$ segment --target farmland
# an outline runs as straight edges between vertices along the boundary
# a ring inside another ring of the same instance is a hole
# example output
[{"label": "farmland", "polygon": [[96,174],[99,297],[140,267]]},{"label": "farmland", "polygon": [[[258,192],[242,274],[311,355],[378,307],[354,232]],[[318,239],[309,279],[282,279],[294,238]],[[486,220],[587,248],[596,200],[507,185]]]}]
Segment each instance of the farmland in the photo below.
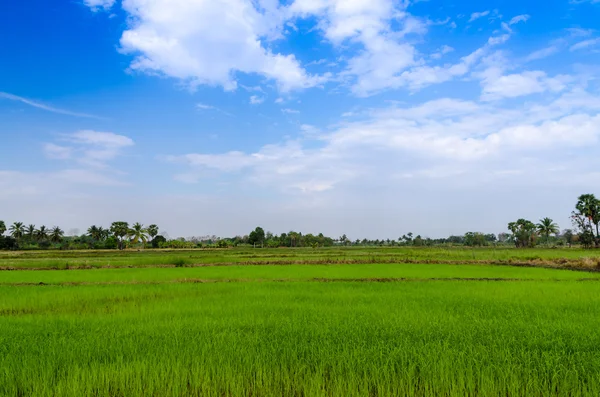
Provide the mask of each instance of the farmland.
[{"label": "farmland", "polygon": [[0,395],[131,396],[224,395],[239,396],[324,395],[600,395],[600,273],[596,272],[598,252],[573,249],[511,249],[393,248],[328,249],[266,249],[163,251],[10,252],[0,254],[0,268],[0,280]]}]

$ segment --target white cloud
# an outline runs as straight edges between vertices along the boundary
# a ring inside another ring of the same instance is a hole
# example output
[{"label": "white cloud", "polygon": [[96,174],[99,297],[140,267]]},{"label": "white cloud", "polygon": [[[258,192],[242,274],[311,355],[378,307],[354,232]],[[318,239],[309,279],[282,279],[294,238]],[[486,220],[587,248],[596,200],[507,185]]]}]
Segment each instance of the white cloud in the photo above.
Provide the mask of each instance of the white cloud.
[{"label": "white cloud", "polygon": [[284,102],[284,99],[280,97],[278,98],[274,101],[276,104],[280,104]]},{"label": "white cloud", "polygon": [[472,13],[468,22],[472,22],[478,19],[486,16],[490,14],[490,11],[488,10],[485,11]]},{"label": "white cloud", "polygon": [[264,97],[261,97],[254,95],[250,97],[249,103],[253,105],[255,105],[263,103],[265,99]]},{"label": "white cloud", "polygon": [[36,108],[55,113],[67,115],[76,117],[91,118],[101,119],[100,117],[84,113],[73,112],[68,110],[61,109],[46,105],[40,102],[32,100],[12,94],[4,92],[0,92],[0,98],[6,99],[23,103]]},{"label": "white cloud", "polygon": [[62,146],[51,143],[46,143],[44,146],[44,152],[46,156],[51,159],[64,160],[71,158],[73,149],[69,147]]},{"label": "white cloud", "polygon": [[570,51],[574,51],[581,50],[596,46],[600,44],[600,38],[595,38],[597,39],[591,39],[582,41],[575,44],[570,47]]},{"label": "white cloud", "polygon": [[573,28],[567,28],[566,31],[569,32],[570,36],[575,37],[586,37],[591,35],[594,31],[593,29]]},{"label": "white cloud", "polygon": [[347,67],[341,76],[353,81],[352,91],[358,96],[365,96],[390,87],[387,82],[408,67],[415,64],[416,51],[413,45],[405,38],[426,33],[428,22],[413,16],[406,11],[406,4],[387,0],[324,0],[320,1],[310,0],[296,0],[290,7],[290,13],[299,17],[308,17],[315,16],[318,20],[318,28],[328,40],[336,46],[342,46],[347,43],[360,45],[360,51],[348,60]]},{"label": "white cloud", "polygon": [[444,55],[454,51],[454,48],[451,47],[447,45],[443,45],[443,46],[439,48],[436,52],[430,55],[431,58],[434,59],[441,59],[443,56]]},{"label": "white cloud", "polygon": [[211,110],[218,112],[230,117],[234,117],[234,115],[215,106],[202,103],[196,103],[196,108],[202,111],[206,111]]},{"label": "white cloud", "polygon": [[66,144],[60,145],[53,143],[45,143],[44,148],[45,156],[51,159],[62,160],[74,160],[80,165],[98,168],[106,168],[109,161],[114,159],[121,154],[123,150],[134,145],[132,138],[108,132],[99,132],[91,130],[82,130],[71,134],[64,134],[59,137],[60,141]]},{"label": "white cloud", "polygon": [[299,114],[300,112],[300,111],[293,109],[288,108],[284,108],[280,110],[286,114]]},{"label": "white cloud", "polygon": [[564,90],[571,79],[567,76],[548,77],[545,72],[539,71],[525,71],[525,72],[507,75],[502,75],[496,72],[488,73],[482,81],[482,91],[481,100],[492,100],[504,98],[511,98],[538,93],[542,93],[547,91],[556,92]]},{"label": "white cloud", "polygon": [[137,55],[129,67],[133,70],[151,73],[159,73],[185,81],[192,88],[202,84],[220,86],[227,90],[237,89],[237,73],[257,74],[276,81],[282,91],[312,87],[327,81],[327,76],[314,76],[307,74],[293,54],[286,55],[272,52],[267,45],[268,41],[280,37],[283,20],[282,10],[276,1],[262,1],[258,3],[248,0],[233,0],[195,1],[179,0],[124,0],[122,6],[132,19],[128,29],[124,31],[121,40],[122,52]]},{"label": "white cloud", "polygon": [[[378,178],[383,178],[381,184],[390,183],[396,175],[405,177],[435,178],[445,175],[448,186],[458,181],[464,183],[466,175],[473,175],[472,184],[491,183],[494,178],[506,178],[507,164],[511,164],[510,174],[529,173],[527,162],[535,161],[549,166],[576,159],[569,156],[569,148],[597,148],[600,136],[600,98],[579,90],[573,90],[546,104],[523,104],[513,108],[446,98],[406,107],[391,107],[372,111],[366,120],[343,123],[326,133],[305,137],[321,143],[315,147],[314,141],[292,140],[265,146],[253,153],[233,152],[222,154],[192,154],[171,157],[170,160],[189,165],[191,175],[201,175],[201,170],[207,168],[228,172],[243,173],[245,180],[289,193],[298,192],[310,194],[347,189],[369,183]],[[568,179],[573,170],[562,172],[561,177]],[[461,179],[454,179],[459,174]]]},{"label": "white cloud", "polygon": [[550,56],[558,52],[560,49],[557,45],[553,45],[537,50],[529,54],[525,59],[528,63],[530,61],[542,59]]},{"label": "white cloud", "polygon": [[209,105],[202,103],[197,103],[196,106],[198,109],[205,110],[216,110],[217,108],[211,105]]},{"label": "white cloud", "polygon": [[518,23],[521,22],[525,22],[530,19],[530,16],[526,14],[522,14],[514,17],[510,20],[509,25],[513,25]]},{"label": "white cloud", "polygon": [[115,0],[83,0],[84,5],[90,7],[93,12],[101,11],[102,10],[107,11],[111,9],[115,2]]},{"label": "white cloud", "polygon": [[600,0],[570,0],[570,3],[575,4],[583,4],[585,3],[596,4],[600,3]]}]

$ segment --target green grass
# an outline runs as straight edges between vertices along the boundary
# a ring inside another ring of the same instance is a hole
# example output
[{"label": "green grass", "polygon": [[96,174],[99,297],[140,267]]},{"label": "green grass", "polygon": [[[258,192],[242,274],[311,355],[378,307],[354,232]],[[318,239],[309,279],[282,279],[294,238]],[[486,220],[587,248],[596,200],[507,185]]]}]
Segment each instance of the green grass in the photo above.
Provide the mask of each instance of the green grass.
[{"label": "green grass", "polygon": [[[600,396],[600,282],[600,273],[537,267],[508,266],[512,263],[551,266],[582,260],[592,271],[599,256],[596,251],[571,250],[459,249],[334,249],[141,251],[30,252],[0,253],[0,268],[37,269],[91,268],[74,270],[0,270],[0,396],[386,396],[390,395],[445,396]],[[198,264],[219,264],[227,266],[189,267]],[[375,280],[395,278],[395,282],[380,283]]]},{"label": "green grass", "polygon": [[600,251],[576,249],[533,249],[519,250],[512,248],[413,248],[367,248],[273,249],[179,250],[111,251],[40,251],[0,252],[0,268],[53,268],[60,269],[78,267],[139,267],[161,265],[183,266],[195,264],[271,262],[335,262],[354,261],[360,263],[409,262],[448,261],[460,262],[471,261],[521,262],[533,261],[580,260],[586,258],[600,259]]},{"label": "green grass", "polygon": [[430,279],[441,278],[472,278],[537,279],[571,280],[584,278],[589,279],[600,279],[600,273],[595,273],[528,267],[481,265],[402,264],[361,264],[357,265],[328,265],[242,266],[171,268],[128,268],[58,271],[54,270],[24,271],[5,271],[0,274],[0,284],[37,283],[51,284],[66,283],[101,283],[170,282],[198,280],[308,280],[318,278],[340,279],[383,278]]},{"label": "green grass", "polygon": [[542,395],[600,395],[600,283],[534,281],[526,283],[498,282],[434,281],[426,283],[248,283],[22,287],[0,286],[0,395],[73,396],[153,396],[198,395],[262,396],[445,395],[453,396]]}]

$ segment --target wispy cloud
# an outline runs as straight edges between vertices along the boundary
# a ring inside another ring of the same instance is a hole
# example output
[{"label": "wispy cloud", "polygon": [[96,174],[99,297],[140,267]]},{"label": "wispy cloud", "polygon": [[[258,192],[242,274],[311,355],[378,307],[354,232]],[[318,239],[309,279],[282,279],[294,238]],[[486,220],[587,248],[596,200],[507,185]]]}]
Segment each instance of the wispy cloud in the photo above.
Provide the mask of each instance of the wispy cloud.
[{"label": "wispy cloud", "polygon": [[524,15],[519,15],[514,17],[510,20],[509,25],[513,25],[520,22],[525,22],[530,19],[530,16],[526,14],[522,14]]},{"label": "wispy cloud", "polygon": [[285,109],[281,109],[282,112],[286,114],[299,114],[300,112],[300,111],[293,109],[287,108],[283,108]]},{"label": "wispy cloud", "polygon": [[490,11],[488,10],[481,12],[476,12],[472,13],[468,22],[472,22],[478,19],[486,16],[489,15]]},{"label": "wispy cloud", "polygon": [[595,46],[600,44],[600,38],[595,38],[597,39],[591,39],[582,41],[578,43],[577,43],[570,47],[570,51],[575,51],[584,49]]},{"label": "wispy cloud", "polygon": [[104,118],[90,114],[74,112],[71,111],[53,107],[48,105],[22,97],[12,94],[5,92],[0,92],[0,98],[2,98],[23,103],[33,107],[55,113],[67,115],[77,117],[89,118],[100,119],[104,119]]},{"label": "wispy cloud", "polygon": [[255,105],[257,105],[263,103],[265,99],[264,97],[261,97],[254,95],[250,97],[250,104]]},{"label": "wispy cloud", "polygon": [[79,165],[92,166],[98,168],[104,168],[108,167],[108,162],[114,159],[121,154],[123,150],[134,145],[134,141],[130,137],[109,132],[101,132],[89,130],[84,130],[69,134],[63,134],[59,139],[67,145],[60,145],[53,143],[46,143],[44,147],[44,153],[49,159],[60,160],[75,160]]},{"label": "wispy cloud", "polygon": [[541,59],[545,58],[554,54],[558,52],[560,49],[557,45],[553,45],[548,47],[547,47],[533,52],[526,57],[525,60],[529,62],[530,61]]},{"label": "wispy cloud", "polygon": [[219,108],[214,106],[202,103],[197,103],[196,106],[197,109],[202,110],[210,110],[218,112],[231,117],[234,117],[234,115]]}]

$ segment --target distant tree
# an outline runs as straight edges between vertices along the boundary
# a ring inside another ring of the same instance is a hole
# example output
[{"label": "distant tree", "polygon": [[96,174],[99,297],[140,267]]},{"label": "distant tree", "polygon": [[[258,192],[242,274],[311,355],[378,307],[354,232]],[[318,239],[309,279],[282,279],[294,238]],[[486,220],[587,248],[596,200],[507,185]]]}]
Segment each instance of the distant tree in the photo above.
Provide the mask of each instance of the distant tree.
[{"label": "distant tree", "polygon": [[565,240],[569,247],[571,247],[574,241],[574,238],[575,236],[572,229],[567,229],[563,231],[562,236]]},{"label": "distant tree", "polygon": [[18,248],[18,244],[16,239],[12,237],[8,236],[4,236],[0,235],[0,250],[13,250]]},{"label": "distant tree", "polygon": [[151,244],[152,248],[160,248],[161,243],[166,243],[167,241],[167,240],[164,236],[160,235],[156,235],[151,241]]},{"label": "distant tree", "polygon": [[95,225],[93,225],[89,227],[87,231],[87,235],[91,238],[96,241],[98,241],[102,240],[101,235],[101,228],[99,228]]},{"label": "distant tree", "polygon": [[150,224],[147,229],[147,233],[151,239],[152,241],[159,233],[159,227],[155,224]]},{"label": "distant tree", "polygon": [[531,247],[535,245],[536,230],[537,230],[536,226],[533,222],[524,219],[520,219],[515,222],[508,223],[508,228],[512,233],[513,240],[517,248],[522,248]]},{"label": "distant tree", "polygon": [[266,235],[264,229],[260,227],[258,227],[248,235],[248,243],[250,244],[257,245],[257,244],[261,245],[264,243]]},{"label": "distant tree", "polygon": [[110,228],[110,231],[117,240],[118,244],[118,249],[121,250],[124,248],[124,241],[125,237],[129,235],[129,224],[126,222],[119,221],[117,222],[113,222]]},{"label": "distant tree", "polygon": [[343,245],[346,246],[349,241],[348,236],[347,238],[346,234],[344,234],[339,238],[339,242]]},{"label": "distant tree", "polygon": [[26,233],[27,236],[30,241],[33,241],[35,237],[36,228],[35,225],[31,224],[27,226]]},{"label": "distant tree", "polygon": [[131,229],[129,229],[128,234],[133,244],[137,244],[140,242],[144,245],[144,248],[147,241],[147,231],[144,227],[143,225],[138,222],[133,225]]},{"label": "distant tree", "polygon": [[591,238],[593,243],[597,248],[600,244],[600,233],[599,229],[600,225],[600,201],[592,194],[584,194],[579,197],[571,217],[574,226],[579,230],[580,240],[585,247],[587,244]]},{"label": "distant tree", "polygon": [[41,226],[39,229],[34,232],[35,234],[35,239],[40,242],[49,240],[48,239],[48,229],[45,227],[47,226]]},{"label": "distant tree", "polygon": [[98,227],[98,234],[100,241],[104,241],[109,238],[111,233],[109,229],[104,229],[102,226]]},{"label": "distant tree", "polygon": [[57,226],[56,226],[51,229],[50,236],[50,241],[54,243],[60,243],[62,240],[64,235],[64,231],[62,230]]},{"label": "distant tree", "polygon": [[537,225],[537,229],[540,235],[544,236],[545,242],[548,243],[549,238],[550,234],[557,234],[559,231],[558,225],[550,218],[546,217],[546,218],[541,219]]},{"label": "distant tree", "polygon": [[23,223],[21,222],[14,222],[9,229],[10,232],[12,237],[16,239],[18,241],[24,236],[25,228]]},{"label": "distant tree", "polygon": [[[419,235],[417,235],[414,239],[410,239],[412,240],[412,245],[415,246],[421,246],[425,245],[425,240]],[[409,234],[411,234],[410,232]]]},{"label": "distant tree", "polygon": [[467,232],[464,237],[464,244],[468,246],[482,246],[486,245],[486,238],[484,234],[479,232]]},{"label": "distant tree", "polygon": [[2,236],[6,231],[7,230],[6,225],[4,221],[0,220],[0,236]]}]

